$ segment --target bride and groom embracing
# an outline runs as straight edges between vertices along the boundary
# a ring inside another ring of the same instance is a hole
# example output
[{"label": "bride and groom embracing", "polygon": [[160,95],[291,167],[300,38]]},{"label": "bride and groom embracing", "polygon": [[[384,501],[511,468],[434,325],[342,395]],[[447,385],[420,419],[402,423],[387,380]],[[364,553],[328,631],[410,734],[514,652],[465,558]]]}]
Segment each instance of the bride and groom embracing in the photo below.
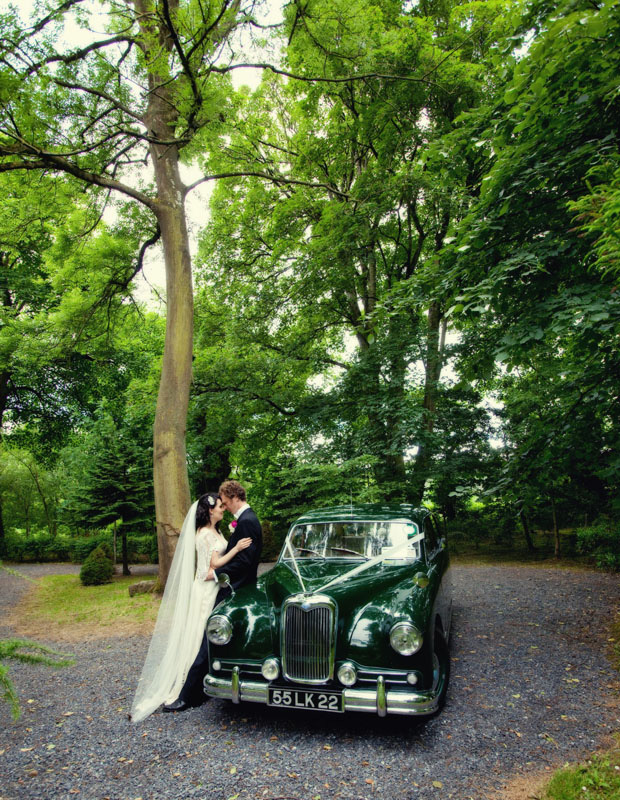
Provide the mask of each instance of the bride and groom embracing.
[{"label": "bride and groom embracing", "polygon": [[[262,533],[258,518],[247,502],[245,488],[238,481],[228,480],[221,485],[218,493],[208,492],[191,506],[181,530],[150,645],[137,688],[130,715],[133,722],[138,722],[151,714],[163,703],[163,711],[182,711],[206,702],[202,682],[208,668],[208,648],[205,629],[207,619],[216,604],[230,594],[229,586],[219,587],[218,575],[226,573],[234,590],[256,581],[262,543]],[[231,525],[232,534],[228,543],[219,531],[219,524],[226,510],[236,518]]]}]

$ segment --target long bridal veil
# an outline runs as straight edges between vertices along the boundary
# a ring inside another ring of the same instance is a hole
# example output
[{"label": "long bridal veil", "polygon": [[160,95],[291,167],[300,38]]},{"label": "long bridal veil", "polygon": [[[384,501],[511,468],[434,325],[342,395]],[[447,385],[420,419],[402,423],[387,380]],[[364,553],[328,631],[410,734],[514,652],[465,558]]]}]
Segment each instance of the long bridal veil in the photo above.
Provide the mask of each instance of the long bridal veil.
[{"label": "long bridal veil", "polygon": [[186,516],[181,531],[158,614],[156,623],[131,709],[131,719],[135,724],[150,715],[163,703],[176,699],[169,697],[179,670],[179,657],[183,650],[185,629],[188,616],[196,559],[195,539],[197,502],[194,502]]}]

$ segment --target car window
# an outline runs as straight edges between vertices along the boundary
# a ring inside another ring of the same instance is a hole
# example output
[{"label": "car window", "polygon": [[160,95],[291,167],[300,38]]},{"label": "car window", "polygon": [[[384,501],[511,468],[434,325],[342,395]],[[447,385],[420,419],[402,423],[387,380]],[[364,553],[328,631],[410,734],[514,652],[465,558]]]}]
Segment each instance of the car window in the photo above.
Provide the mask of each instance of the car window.
[{"label": "car window", "polygon": [[433,552],[438,548],[440,538],[435,521],[431,515],[430,515],[425,518],[424,525],[425,541],[428,554]]},{"label": "car window", "polygon": [[[387,558],[404,559],[420,558],[419,528],[414,522],[404,520],[394,521],[360,521],[324,522],[296,525],[291,534],[291,544],[296,558],[330,558],[369,559],[381,555]],[[286,547],[283,552],[283,558],[290,557]]]}]

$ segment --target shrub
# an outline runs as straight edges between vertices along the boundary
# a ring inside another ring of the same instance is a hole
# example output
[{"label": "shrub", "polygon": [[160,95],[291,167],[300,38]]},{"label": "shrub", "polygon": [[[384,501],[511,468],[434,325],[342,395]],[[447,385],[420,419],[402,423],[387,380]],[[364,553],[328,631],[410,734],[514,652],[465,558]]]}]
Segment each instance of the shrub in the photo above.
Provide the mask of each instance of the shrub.
[{"label": "shrub", "polygon": [[601,518],[592,525],[578,529],[576,533],[577,537],[577,548],[578,552],[593,559],[598,568],[614,571],[620,571],[620,525],[617,521]]},{"label": "shrub", "polygon": [[272,524],[269,520],[262,521],[263,545],[261,555],[261,561],[275,561],[279,554],[281,548],[281,544],[277,539],[274,532]]},{"label": "shrub", "polygon": [[112,560],[107,556],[103,547],[98,547],[92,551],[83,563],[80,573],[80,580],[84,586],[99,585],[110,582],[114,572],[114,566]]}]

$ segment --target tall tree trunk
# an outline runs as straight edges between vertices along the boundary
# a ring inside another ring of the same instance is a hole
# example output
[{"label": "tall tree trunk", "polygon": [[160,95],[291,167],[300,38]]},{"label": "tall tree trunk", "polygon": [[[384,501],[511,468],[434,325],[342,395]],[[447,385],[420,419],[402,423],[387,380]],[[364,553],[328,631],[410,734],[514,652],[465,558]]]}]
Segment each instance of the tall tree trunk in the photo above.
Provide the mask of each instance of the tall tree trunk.
[{"label": "tall tree trunk", "polygon": [[526,541],[528,552],[534,553],[536,549],[533,543],[529,521],[523,509],[522,508],[519,512],[520,520],[522,524],[524,534]]},{"label": "tall tree trunk", "polygon": [[[154,425],[154,487],[159,559],[159,584],[162,591],[166,582],[183,520],[190,505],[190,492],[187,468],[185,435],[192,371],[193,323],[193,294],[190,253],[184,202],[184,188],[179,171],[179,150],[176,144],[151,144],[150,149],[157,186],[157,202],[154,208],[160,228],[164,252],[167,308],[164,352]],[[160,54],[171,51],[173,44],[163,26],[159,27],[147,0],[136,0],[135,5],[141,16],[140,25],[145,34],[144,41],[145,58],[149,69],[149,101],[144,120],[148,131],[161,142],[173,142],[178,116],[174,99],[169,90],[170,83],[165,60]],[[171,13],[175,11],[176,3],[170,2]]]},{"label": "tall tree trunk", "polygon": [[125,525],[122,522],[121,535],[122,559],[122,574],[125,576],[130,576],[131,572],[129,568],[128,559],[128,555],[127,534]]},{"label": "tall tree trunk", "polygon": [[559,528],[557,517],[557,512],[556,508],[555,499],[552,494],[551,500],[553,524],[554,546],[554,555],[556,559],[560,559],[561,555],[560,539]]},{"label": "tall tree trunk", "polygon": [[[2,446],[3,432],[3,415],[5,410],[8,397],[8,386],[10,375],[8,371],[2,371],[0,374],[0,450]],[[6,556],[6,545],[5,532],[3,520],[2,497],[0,493],[0,557]]]},{"label": "tall tree trunk", "polygon": [[424,423],[423,434],[415,461],[412,483],[412,494],[414,502],[420,503],[424,497],[425,486],[433,453],[431,438],[434,428],[436,412],[437,388],[441,373],[446,330],[446,322],[442,318],[441,308],[438,301],[433,301],[428,309],[427,322],[425,375],[425,381],[423,405],[424,413]]}]

